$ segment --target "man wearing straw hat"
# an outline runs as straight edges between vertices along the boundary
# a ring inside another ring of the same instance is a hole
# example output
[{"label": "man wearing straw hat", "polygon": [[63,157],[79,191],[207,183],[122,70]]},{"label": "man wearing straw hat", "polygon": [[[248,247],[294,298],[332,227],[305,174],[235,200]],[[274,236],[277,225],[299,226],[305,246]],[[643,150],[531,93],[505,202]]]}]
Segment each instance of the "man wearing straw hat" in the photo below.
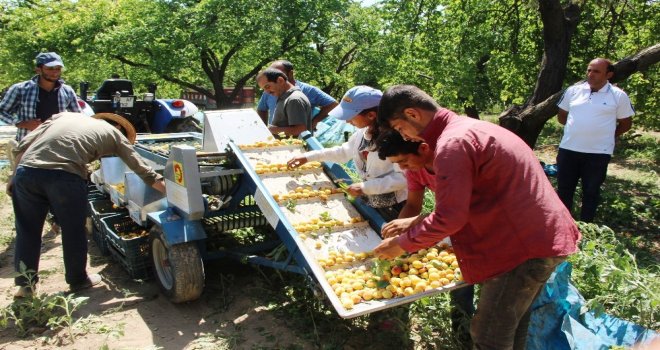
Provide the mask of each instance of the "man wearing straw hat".
[{"label": "man wearing straw hat", "polygon": [[[7,192],[12,198],[14,209],[16,230],[15,269],[22,274],[14,279],[17,288],[14,298],[30,297],[38,280],[38,270],[42,231],[46,215],[49,209],[60,219],[65,270],[65,279],[73,292],[91,287],[101,282],[99,274],[88,274],[86,270],[87,262],[87,240],[85,228],[87,193],[87,164],[105,155],[117,155],[139,176],[149,185],[162,192],[166,191],[162,177],[150,168],[135,151],[132,146],[135,139],[135,130],[126,119],[112,113],[101,113],[92,118],[83,117],[80,113],[64,112],[53,116],[23,138],[14,153],[17,166],[7,185]],[[126,131],[126,136],[120,131],[119,127]]]}]

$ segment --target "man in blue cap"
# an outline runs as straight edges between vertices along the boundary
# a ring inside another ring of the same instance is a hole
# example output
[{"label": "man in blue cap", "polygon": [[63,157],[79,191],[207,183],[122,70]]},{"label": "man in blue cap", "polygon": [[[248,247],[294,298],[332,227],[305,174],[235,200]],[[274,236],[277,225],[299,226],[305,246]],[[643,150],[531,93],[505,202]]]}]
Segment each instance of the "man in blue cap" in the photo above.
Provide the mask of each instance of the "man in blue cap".
[{"label": "man in blue cap", "polygon": [[36,57],[36,74],[32,79],[12,85],[0,103],[0,121],[10,125],[14,125],[18,128],[16,137],[16,141],[20,141],[29,131],[33,130],[53,115],[64,111],[81,112],[74,90],[61,79],[61,73],[64,65],[60,56],[53,52],[39,53]]},{"label": "man in blue cap", "polygon": [[[13,150],[17,148],[18,144],[26,135],[52,116],[61,112],[81,112],[74,90],[61,79],[61,73],[64,66],[61,56],[54,52],[47,52],[36,55],[36,65],[35,69],[36,75],[29,80],[14,84],[9,89],[0,103],[0,121],[8,125],[15,125],[17,129],[15,140],[10,140],[7,145],[7,153],[11,168],[15,167],[13,155]],[[53,231],[58,232],[59,228],[56,224],[50,226]]]}]

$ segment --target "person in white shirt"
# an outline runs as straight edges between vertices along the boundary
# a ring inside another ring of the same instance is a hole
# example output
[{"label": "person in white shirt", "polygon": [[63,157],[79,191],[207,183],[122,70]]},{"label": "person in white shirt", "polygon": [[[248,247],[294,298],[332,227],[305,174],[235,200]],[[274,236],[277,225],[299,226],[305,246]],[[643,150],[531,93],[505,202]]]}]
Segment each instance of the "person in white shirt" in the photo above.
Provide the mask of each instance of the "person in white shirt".
[{"label": "person in white shirt", "polygon": [[582,205],[580,215],[580,221],[593,222],[600,197],[600,188],[606,177],[607,168],[613,152],[616,138],[631,129],[634,111],[629,98],[624,91],[608,82],[614,73],[614,67],[608,59],[596,58],[589,63],[587,71],[587,80],[567,88],[558,105],[558,121],[565,126],[557,157],[557,165],[558,195],[568,209],[572,210],[574,194],[577,186],[578,180],[582,180]]},{"label": "person in white shirt", "polygon": [[380,159],[374,147],[378,132],[376,122],[378,108],[382,95],[381,91],[368,86],[355,86],[347,91],[339,105],[330,111],[329,116],[345,121],[359,129],[341,146],[307,152],[288,161],[288,166],[292,168],[298,167],[309,161],[315,161],[346,162],[353,159],[356,171],[363,182],[356,182],[347,187],[347,191],[350,195],[363,198],[367,204],[378,211],[386,222],[396,219],[404,205],[407,198],[407,184],[405,176],[400,169],[389,161]]}]

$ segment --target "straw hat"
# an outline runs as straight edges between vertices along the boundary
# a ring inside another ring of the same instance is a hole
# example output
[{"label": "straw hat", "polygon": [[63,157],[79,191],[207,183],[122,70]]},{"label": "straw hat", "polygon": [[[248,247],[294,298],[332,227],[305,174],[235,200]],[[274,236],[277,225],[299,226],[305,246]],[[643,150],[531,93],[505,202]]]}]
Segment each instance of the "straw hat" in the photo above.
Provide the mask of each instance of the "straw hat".
[{"label": "straw hat", "polygon": [[127,138],[131,144],[134,144],[136,139],[136,132],[134,126],[125,118],[119,115],[112,113],[97,113],[92,116],[93,118],[100,119],[112,122],[118,124],[125,132]]}]

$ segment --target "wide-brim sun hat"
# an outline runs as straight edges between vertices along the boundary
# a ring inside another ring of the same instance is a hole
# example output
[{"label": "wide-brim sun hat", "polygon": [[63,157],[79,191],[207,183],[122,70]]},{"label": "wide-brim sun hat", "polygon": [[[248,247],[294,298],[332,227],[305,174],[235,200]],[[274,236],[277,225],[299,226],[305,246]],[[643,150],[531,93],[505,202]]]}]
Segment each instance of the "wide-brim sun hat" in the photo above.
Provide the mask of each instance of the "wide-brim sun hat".
[{"label": "wide-brim sun hat", "polygon": [[382,97],[382,91],[365,85],[360,85],[349,89],[343,97],[339,105],[338,105],[328,113],[330,116],[340,120],[347,121],[353,119],[356,115],[365,110],[373,108],[378,106]]},{"label": "wide-brim sun hat", "polygon": [[134,144],[137,136],[136,131],[133,125],[125,118],[119,115],[112,113],[98,113],[91,116],[94,118],[113,122],[117,124],[125,130],[125,135],[128,140],[131,144]]}]

